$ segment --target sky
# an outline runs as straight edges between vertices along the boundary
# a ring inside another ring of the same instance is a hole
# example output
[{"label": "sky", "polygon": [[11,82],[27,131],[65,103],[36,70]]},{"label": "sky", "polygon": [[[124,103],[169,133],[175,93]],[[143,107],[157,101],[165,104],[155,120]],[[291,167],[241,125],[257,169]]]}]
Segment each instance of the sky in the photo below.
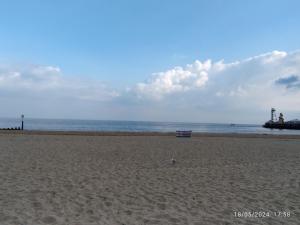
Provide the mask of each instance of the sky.
[{"label": "sky", "polygon": [[117,1],[113,0],[64,0],[40,1],[36,0],[20,1],[1,1],[0,26],[0,100],[1,104],[0,117],[17,117],[23,113],[28,117],[43,118],[64,118],[118,120],[173,121],[202,122],[249,123],[259,124],[269,119],[270,108],[275,107],[290,119],[300,118],[300,16],[299,12],[300,2],[296,0],[247,0],[243,1],[233,0],[140,1],[136,0]]}]

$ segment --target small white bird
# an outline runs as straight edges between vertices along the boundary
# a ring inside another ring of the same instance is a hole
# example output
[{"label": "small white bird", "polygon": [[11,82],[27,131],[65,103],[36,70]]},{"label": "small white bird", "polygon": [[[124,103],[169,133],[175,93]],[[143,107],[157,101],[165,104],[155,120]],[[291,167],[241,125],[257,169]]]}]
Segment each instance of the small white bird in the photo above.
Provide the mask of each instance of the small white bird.
[{"label": "small white bird", "polygon": [[176,161],[173,157],[171,160],[172,165],[173,164],[177,163],[176,162]]}]

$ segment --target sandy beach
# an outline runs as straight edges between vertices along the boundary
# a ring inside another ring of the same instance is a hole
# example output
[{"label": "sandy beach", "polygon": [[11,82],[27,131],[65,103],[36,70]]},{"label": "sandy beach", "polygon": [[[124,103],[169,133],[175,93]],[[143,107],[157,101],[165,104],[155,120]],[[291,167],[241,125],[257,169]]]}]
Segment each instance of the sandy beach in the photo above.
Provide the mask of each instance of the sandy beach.
[{"label": "sandy beach", "polygon": [[[161,225],[176,224],[180,225],[241,224],[279,224],[300,225],[300,136],[294,136],[197,134],[190,138],[176,138],[174,134],[145,133],[141,134],[119,133],[89,133],[17,132],[1,131],[0,139],[0,225],[42,225],[46,224],[65,225],[144,225],[157,224]],[[175,164],[170,163],[172,158],[176,160]]]}]

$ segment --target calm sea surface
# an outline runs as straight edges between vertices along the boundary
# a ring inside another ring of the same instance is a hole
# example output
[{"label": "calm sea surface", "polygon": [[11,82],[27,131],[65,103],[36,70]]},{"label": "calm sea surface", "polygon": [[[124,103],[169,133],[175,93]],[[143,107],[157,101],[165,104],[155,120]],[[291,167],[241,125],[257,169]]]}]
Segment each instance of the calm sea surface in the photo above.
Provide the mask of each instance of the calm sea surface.
[{"label": "calm sea surface", "polygon": [[[225,133],[249,133],[272,134],[296,134],[300,135],[300,131],[294,130],[273,130],[264,128],[260,125],[238,124],[233,125],[229,124],[196,123],[167,122],[146,122],[138,121],[113,121],[91,120],[78,120],[56,119],[37,119],[25,118],[24,127],[27,130],[69,131],[128,131],[141,132],[145,131],[166,132],[173,132],[177,130],[191,130],[194,132]],[[0,128],[17,127],[21,126],[21,119],[8,119],[0,118]]]}]

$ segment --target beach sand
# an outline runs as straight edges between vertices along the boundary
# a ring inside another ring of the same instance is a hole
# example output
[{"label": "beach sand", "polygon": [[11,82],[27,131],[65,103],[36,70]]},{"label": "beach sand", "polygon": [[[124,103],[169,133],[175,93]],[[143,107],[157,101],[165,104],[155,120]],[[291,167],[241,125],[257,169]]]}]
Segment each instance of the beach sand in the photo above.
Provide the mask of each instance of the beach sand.
[{"label": "beach sand", "polygon": [[[17,132],[2,131],[0,137],[0,225],[40,225],[47,224],[70,225],[146,225],[157,224],[161,225],[176,224],[206,225],[213,224],[300,224],[300,136],[246,135],[219,135],[201,134],[188,138],[176,138],[174,134],[161,135],[156,133],[135,134],[125,133],[87,133]],[[270,212],[269,217],[236,217],[239,213],[251,211],[256,215]],[[176,160],[175,164],[170,163],[172,158]],[[282,212],[277,215],[273,212]]]}]

